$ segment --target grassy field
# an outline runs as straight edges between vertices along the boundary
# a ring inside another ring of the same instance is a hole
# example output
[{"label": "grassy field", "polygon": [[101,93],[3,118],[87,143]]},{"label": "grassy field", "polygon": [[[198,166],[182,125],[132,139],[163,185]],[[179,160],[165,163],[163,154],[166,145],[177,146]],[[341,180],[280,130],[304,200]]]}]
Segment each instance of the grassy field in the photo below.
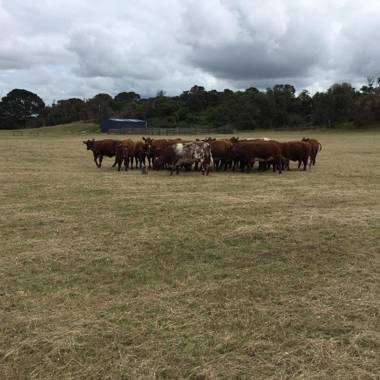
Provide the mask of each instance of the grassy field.
[{"label": "grassy field", "polygon": [[[0,369],[1,379],[311,379],[380,379],[380,133],[375,131],[347,132],[316,131],[307,135],[320,139],[323,146],[315,167],[305,173],[294,169],[284,173],[212,173],[208,178],[192,172],[170,177],[167,172],[152,172],[144,176],[138,171],[118,172],[111,168],[112,160],[105,158],[102,169],[98,169],[81,141],[96,135],[85,133],[94,129],[70,127],[68,134],[61,128],[20,133],[4,132],[0,133]],[[279,139],[301,139],[305,132],[257,132],[248,135],[275,137]]]}]

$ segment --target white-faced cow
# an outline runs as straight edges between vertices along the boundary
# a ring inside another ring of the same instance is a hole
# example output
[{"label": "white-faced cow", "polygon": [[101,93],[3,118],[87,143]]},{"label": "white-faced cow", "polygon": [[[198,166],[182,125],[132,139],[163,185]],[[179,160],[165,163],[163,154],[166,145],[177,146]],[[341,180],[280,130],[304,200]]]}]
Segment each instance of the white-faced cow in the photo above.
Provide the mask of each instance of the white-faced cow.
[{"label": "white-faced cow", "polygon": [[176,174],[179,174],[179,170],[181,166],[190,166],[195,163],[200,165],[202,173],[208,175],[211,167],[213,164],[213,160],[210,146],[207,142],[199,141],[186,143],[174,143],[166,147],[156,159],[155,159],[153,167],[156,168],[160,168],[169,167],[171,176],[176,169]]},{"label": "white-faced cow", "polygon": [[172,145],[174,153],[174,160],[171,166],[171,176],[175,167],[176,173],[177,175],[179,172],[180,165],[190,165],[194,163],[199,163],[202,173],[208,175],[210,170],[210,166],[213,165],[213,159],[211,151],[211,147],[209,143],[201,141],[186,143],[177,143]]}]

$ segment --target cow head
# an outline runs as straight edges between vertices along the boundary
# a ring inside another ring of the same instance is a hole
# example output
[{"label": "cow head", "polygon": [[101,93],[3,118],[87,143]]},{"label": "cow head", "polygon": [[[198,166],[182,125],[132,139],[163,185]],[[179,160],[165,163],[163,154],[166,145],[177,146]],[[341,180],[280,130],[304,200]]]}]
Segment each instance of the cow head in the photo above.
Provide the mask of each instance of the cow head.
[{"label": "cow head", "polygon": [[211,142],[216,141],[216,138],[208,137],[207,137],[201,141],[207,142]]},{"label": "cow head", "polygon": [[236,143],[239,141],[239,137],[234,137],[234,136],[230,138],[231,143],[235,144]]},{"label": "cow head", "polygon": [[152,147],[153,139],[149,137],[148,138],[142,137],[142,138],[144,142],[144,146],[143,148],[146,153],[146,154],[150,154],[152,150]]},{"label": "cow head", "polygon": [[92,150],[94,145],[95,140],[93,139],[91,140],[83,141],[83,144],[85,144],[87,148],[87,150]]},{"label": "cow head", "polygon": [[311,139],[304,137],[303,136],[302,141],[308,142],[306,141],[308,141]]}]

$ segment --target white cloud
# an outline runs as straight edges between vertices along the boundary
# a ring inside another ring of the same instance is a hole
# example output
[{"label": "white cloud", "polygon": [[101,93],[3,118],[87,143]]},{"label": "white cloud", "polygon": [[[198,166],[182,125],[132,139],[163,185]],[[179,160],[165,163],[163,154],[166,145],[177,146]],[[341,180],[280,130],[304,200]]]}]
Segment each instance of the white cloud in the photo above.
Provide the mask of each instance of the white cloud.
[{"label": "white cloud", "polygon": [[380,35],[380,3],[376,0],[367,0],[365,6],[355,0],[209,0],[201,2],[190,0],[130,0],[126,2],[115,1],[61,0],[0,0],[0,23],[2,27],[0,38],[0,96],[15,88],[25,88],[37,93],[47,101],[71,97],[91,97],[100,92],[115,94],[121,91],[135,91],[145,96],[162,89],[172,96],[188,89],[194,84],[204,85],[208,89],[263,87],[284,82],[312,90],[325,88],[337,81],[349,81],[355,84],[363,83],[367,75],[380,76],[380,52],[377,45]]}]

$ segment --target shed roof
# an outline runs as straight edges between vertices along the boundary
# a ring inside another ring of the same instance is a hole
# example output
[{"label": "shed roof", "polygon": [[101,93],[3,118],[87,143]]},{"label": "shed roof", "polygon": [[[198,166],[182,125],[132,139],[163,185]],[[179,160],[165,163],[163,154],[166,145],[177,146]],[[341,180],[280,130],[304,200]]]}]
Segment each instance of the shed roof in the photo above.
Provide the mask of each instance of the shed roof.
[{"label": "shed roof", "polygon": [[140,122],[145,122],[144,120],[138,119],[127,119],[113,118],[108,119],[116,122],[137,122],[142,123]]}]

